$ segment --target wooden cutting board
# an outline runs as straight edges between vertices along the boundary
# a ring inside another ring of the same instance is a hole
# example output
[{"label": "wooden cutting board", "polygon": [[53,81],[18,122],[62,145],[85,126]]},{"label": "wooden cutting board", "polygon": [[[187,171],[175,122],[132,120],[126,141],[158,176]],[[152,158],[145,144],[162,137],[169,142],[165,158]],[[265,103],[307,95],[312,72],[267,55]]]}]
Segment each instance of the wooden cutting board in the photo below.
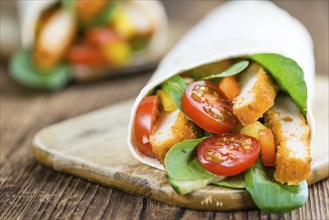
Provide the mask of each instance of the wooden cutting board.
[{"label": "wooden cutting board", "polygon": [[[134,100],[130,100],[50,126],[40,131],[35,137],[33,143],[33,153],[38,161],[58,171],[71,174],[85,179],[138,195],[170,204],[193,209],[206,210],[235,210],[248,209],[255,206],[247,191],[230,189],[214,186],[209,186],[185,196],[178,195],[168,183],[165,177],[165,172],[152,168],[137,161],[131,154],[126,143],[129,114]],[[314,110],[317,129],[314,143],[312,147],[312,173],[308,183],[312,184],[329,176],[328,141],[328,78],[322,78],[316,79]]]}]

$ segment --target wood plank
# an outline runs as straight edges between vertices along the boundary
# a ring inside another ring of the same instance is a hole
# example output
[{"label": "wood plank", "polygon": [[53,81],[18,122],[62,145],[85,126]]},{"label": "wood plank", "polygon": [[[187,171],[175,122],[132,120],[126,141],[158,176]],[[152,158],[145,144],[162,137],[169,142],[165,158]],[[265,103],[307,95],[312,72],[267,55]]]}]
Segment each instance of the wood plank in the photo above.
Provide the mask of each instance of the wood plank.
[{"label": "wood plank", "polygon": [[[63,172],[72,174],[80,177],[142,196],[154,199],[162,202],[187,208],[205,210],[235,210],[248,209],[254,206],[249,194],[243,190],[235,190],[213,186],[209,186],[205,189],[199,190],[189,195],[183,196],[176,194],[167,181],[165,177],[165,172],[157,170],[141,163],[134,159],[130,153],[126,143],[127,131],[127,127],[130,111],[133,100],[112,106],[56,124],[44,129],[35,136],[34,143],[34,153],[37,159],[42,163],[56,170]],[[312,147],[312,173],[308,183],[312,184],[328,176],[328,143],[324,141],[319,131],[316,135],[314,144]],[[319,78],[316,82],[316,100],[314,109],[319,109],[328,106],[328,98],[323,100],[323,95],[320,95],[324,89],[326,78]],[[328,130],[327,125],[320,120],[317,120],[318,129],[322,131]],[[318,119],[325,117],[325,112],[315,111],[315,117]]]},{"label": "wood plank", "polygon": [[[31,142],[36,132],[46,125],[60,121],[107,105],[113,102],[120,101],[120,95],[128,98],[132,97],[143,85],[149,77],[149,73],[137,76],[133,76],[129,79],[123,79],[119,77],[110,82],[96,83],[97,86],[91,85],[74,85],[69,88],[63,93],[56,93],[38,92],[24,88],[12,82],[1,67],[1,121],[1,140],[0,193],[0,219],[14,218],[43,219],[58,215],[71,211],[67,209],[61,210],[55,208],[59,202],[67,202],[70,195],[62,194],[68,186],[68,180],[73,178],[66,175],[60,175],[36,163],[31,152]],[[94,216],[101,206],[98,202],[93,208],[89,208],[89,203],[83,202],[84,206],[90,209],[82,211],[81,215]],[[111,190],[102,186],[102,190],[95,195],[96,201],[105,201],[110,195]],[[119,88],[124,88],[127,92],[124,94],[117,92]],[[73,108],[69,104],[79,102],[78,108]],[[74,180],[86,184],[88,183],[79,179]],[[133,85],[129,84],[130,80],[136,81]],[[96,189],[97,185],[91,185],[93,189]],[[75,193],[80,193],[79,189],[75,189]],[[81,95],[86,99],[81,101]],[[76,188],[80,187],[79,183]]]}]

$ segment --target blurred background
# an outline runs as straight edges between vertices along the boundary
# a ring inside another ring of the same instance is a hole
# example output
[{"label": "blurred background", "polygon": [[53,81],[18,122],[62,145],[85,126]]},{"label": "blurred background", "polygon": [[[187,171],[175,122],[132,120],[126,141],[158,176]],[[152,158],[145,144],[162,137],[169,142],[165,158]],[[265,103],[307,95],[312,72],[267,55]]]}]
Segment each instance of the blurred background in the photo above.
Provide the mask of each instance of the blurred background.
[{"label": "blurred background", "polygon": [[[328,40],[329,39],[328,32],[328,14],[329,8],[327,0],[315,0],[311,1],[301,0],[275,0],[274,2],[280,7],[284,9],[299,20],[307,27],[313,38],[317,73],[321,74],[328,75],[328,53],[329,49]],[[176,39],[172,39],[171,44],[177,40],[182,34],[195,24],[214,7],[225,2],[223,1],[190,1],[186,0],[182,1],[168,0],[169,1],[162,0],[168,15],[170,22],[171,32],[175,32],[175,34],[170,34]],[[6,65],[13,52],[17,50],[20,46],[19,31],[19,26],[16,5],[17,1],[9,0],[0,0],[1,8],[0,18],[1,30],[1,57],[2,75],[5,71],[3,69]]]}]

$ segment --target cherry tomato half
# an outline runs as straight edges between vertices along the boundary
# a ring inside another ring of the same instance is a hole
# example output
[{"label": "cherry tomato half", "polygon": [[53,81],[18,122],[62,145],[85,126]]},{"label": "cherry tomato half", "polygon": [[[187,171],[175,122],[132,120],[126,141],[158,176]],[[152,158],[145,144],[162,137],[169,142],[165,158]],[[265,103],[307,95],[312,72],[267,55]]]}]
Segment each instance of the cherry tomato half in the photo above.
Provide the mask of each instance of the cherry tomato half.
[{"label": "cherry tomato half", "polygon": [[221,176],[231,176],[236,175],[246,170],[252,166],[256,161],[258,157],[260,150],[260,145],[258,141],[254,138],[250,136],[239,134],[223,134],[225,135],[213,136],[208,138],[204,140],[199,144],[198,149],[198,158],[203,167],[208,171],[214,174]]},{"label": "cherry tomato half", "polygon": [[183,96],[182,101],[182,107],[184,111],[191,119],[194,122],[200,127],[207,131],[212,133],[219,134],[225,133],[229,131],[236,126],[239,122],[235,115],[233,114],[231,101],[227,99],[223,93],[221,92],[216,84],[206,81],[196,81],[188,86]]},{"label": "cherry tomato half", "polygon": [[146,155],[151,157],[155,157],[155,154],[153,153],[151,144],[149,138],[152,133],[156,119],[159,113],[159,97],[157,96],[149,96],[144,98],[143,98],[139,105],[135,116],[134,129],[136,144],[140,152]]},{"label": "cherry tomato half", "polygon": [[67,58],[69,62],[76,64],[82,64],[89,65],[93,66],[102,65],[106,62],[104,57],[100,51],[96,48],[90,45],[86,44],[80,44],[82,45],[77,45],[70,48],[68,52]]},{"label": "cherry tomato half", "polygon": [[90,30],[88,32],[86,36],[86,40],[88,43],[98,47],[101,47],[105,45],[112,44],[113,42],[122,41],[118,35],[107,27],[98,27]]}]

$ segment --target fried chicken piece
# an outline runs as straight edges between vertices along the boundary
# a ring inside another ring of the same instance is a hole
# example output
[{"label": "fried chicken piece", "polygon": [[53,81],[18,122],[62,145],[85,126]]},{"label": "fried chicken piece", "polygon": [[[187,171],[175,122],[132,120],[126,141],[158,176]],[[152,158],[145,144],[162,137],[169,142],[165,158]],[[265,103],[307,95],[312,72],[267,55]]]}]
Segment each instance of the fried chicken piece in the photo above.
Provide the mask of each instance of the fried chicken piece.
[{"label": "fried chicken piece", "polygon": [[288,95],[279,95],[278,96],[273,107],[265,113],[264,117],[266,124],[272,131],[274,136],[276,147],[276,160],[275,165],[276,169],[274,175],[275,180],[281,183],[286,183],[291,185],[300,183],[299,182],[308,178],[311,170],[310,144],[309,146],[310,138],[310,130],[303,115],[295,103],[291,99]]},{"label": "fried chicken piece", "polygon": [[275,83],[271,77],[259,64],[253,63],[241,74],[239,81],[241,87],[241,91],[240,95],[233,99],[233,112],[237,117],[241,123],[241,124],[245,126],[253,123],[263,116],[263,115],[269,108],[273,106],[276,94],[277,94],[278,88]]},{"label": "fried chicken piece", "polygon": [[51,69],[53,67],[63,58],[66,52],[73,40],[76,32],[77,25],[73,14],[68,10],[64,9],[60,9],[56,11],[44,21],[38,32],[36,37],[35,48],[33,54],[34,61],[39,68],[45,70]]},{"label": "fried chicken piece", "polygon": [[172,112],[163,112],[161,113],[153,133],[150,137],[150,141],[152,146],[152,149],[156,156],[159,161],[163,163],[166,154],[173,145],[184,140],[199,138],[199,129],[193,122],[189,121],[185,115],[178,109]]}]

